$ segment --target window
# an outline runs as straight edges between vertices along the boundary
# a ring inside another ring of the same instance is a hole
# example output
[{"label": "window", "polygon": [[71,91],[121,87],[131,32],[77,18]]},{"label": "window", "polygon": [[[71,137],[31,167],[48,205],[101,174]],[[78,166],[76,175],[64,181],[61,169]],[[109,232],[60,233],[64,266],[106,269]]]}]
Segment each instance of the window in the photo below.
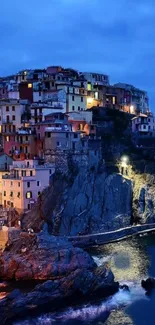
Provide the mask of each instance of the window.
[{"label": "window", "polygon": [[72,106],[72,110],[74,111],[75,110],[75,106]]},{"label": "window", "polygon": [[78,106],[78,110],[80,111],[80,106]]},{"label": "window", "polygon": [[13,202],[11,202],[11,206],[13,209],[14,205]]},{"label": "window", "polygon": [[13,196],[13,192],[11,190],[10,195],[12,198]]},{"label": "window", "polygon": [[6,106],[6,111],[9,111],[9,106]]},{"label": "window", "polygon": [[144,129],[146,129],[146,125],[144,125]]},{"label": "window", "polygon": [[13,121],[15,121],[15,115],[13,115],[12,118]]},{"label": "window", "polygon": [[74,138],[78,138],[78,134],[76,133],[74,133]]},{"label": "window", "polygon": [[68,138],[68,133],[66,133],[66,138]]},{"label": "window", "polygon": [[32,84],[30,82],[28,85],[28,88],[32,88]]},{"label": "window", "polygon": [[6,196],[6,191],[4,191],[4,196]]},{"label": "window", "polygon": [[41,96],[41,91],[39,91],[39,96]]},{"label": "window", "polygon": [[27,186],[29,189],[30,185],[30,182],[27,182]]},{"label": "window", "polygon": [[40,186],[41,185],[39,180],[38,182],[37,180],[37,186]]},{"label": "window", "polygon": [[18,187],[20,187],[20,182],[18,182]]},{"label": "window", "polygon": [[28,199],[32,198],[32,192],[30,191],[26,193],[26,198]]},{"label": "window", "polygon": [[33,176],[33,171],[31,169],[30,174],[30,176]]},{"label": "window", "polygon": [[14,124],[13,126],[13,132],[17,131],[16,130],[16,128]]},{"label": "window", "polygon": [[149,125],[148,129],[149,127],[149,131],[151,127]]},{"label": "window", "polygon": [[28,210],[30,210],[30,204],[28,204],[27,207]]},{"label": "window", "polygon": [[20,192],[18,192],[17,197],[20,198]]},{"label": "window", "polygon": [[51,137],[51,133],[49,131],[47,134],[48,139],[49,138]]},{"label": "window", "polygon": [[10,185],[13,186],[13,183],[12,180]]},{"label": "window", "polygon": [[61,142],[57,141],[57,147],[60,147],[61,146]]},{"label": "window", "polygon": [[83,102],[83,97],[81,97],[81,102]]},{"label": "window", "polygon": [[72,97],[72,101],[74,101],[74,94]]},{"label": "window", "polygon": [[116,98],[114,97],[112,97],[112,102],[114,106],[116,103]]},{"label": "window", "polygon": [[89,81],[87,85],[87,90],[90,91],[91,91],[91,83]]},{"label": "window", "polygon": [[12,111],[15,111],[15,106],[12,106]]},{"label": "window", "polygon": [[25,177],[26,175],[26,170],[22,170],[21,175],[22,173],[22,177]]},{"label": "window", "polygon": [[39,197],[41,193],[41,192],[39,190],[38,195]]},{"label": "window", "polygon": [[10,141],[10,137],[8,136],[6,136],[6,142],[9,142]]},{"label": "window", "polygon": [[52,173],[52,170],[50,168],[49,172],[51,176]]},{"label": "window", "polygon": [[9,122],[10,120],[10,116],[8,114],[6,117],[6,122]]}]

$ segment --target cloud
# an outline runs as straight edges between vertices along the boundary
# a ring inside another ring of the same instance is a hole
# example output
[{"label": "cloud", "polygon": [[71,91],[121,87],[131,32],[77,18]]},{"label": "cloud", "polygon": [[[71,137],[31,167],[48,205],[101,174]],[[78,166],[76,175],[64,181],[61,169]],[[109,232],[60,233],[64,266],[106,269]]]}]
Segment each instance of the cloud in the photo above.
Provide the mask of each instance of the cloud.
[{"label": "cloud", "polygon": [[82,70],[96,71],[108,73],[112,82],[121,81],[131,83],[138,87],[148,90],[151,97],[152,109],[155,102],[155,97],[153,89],[153,81],[155,70],[155,38],[154,34],[155,24],[155,8],[153,0],[140,0],[136,1],[126,0],[47,0],[29,0],[22,2],[22,6],[20,0],[5,0],[1,6],[1,17],[0,26],[1,30],[0,39],[0,75],[9,74],[17,71],[23,68],[44,67],[54,64],[59,64],[63,66],[68,66]]}]

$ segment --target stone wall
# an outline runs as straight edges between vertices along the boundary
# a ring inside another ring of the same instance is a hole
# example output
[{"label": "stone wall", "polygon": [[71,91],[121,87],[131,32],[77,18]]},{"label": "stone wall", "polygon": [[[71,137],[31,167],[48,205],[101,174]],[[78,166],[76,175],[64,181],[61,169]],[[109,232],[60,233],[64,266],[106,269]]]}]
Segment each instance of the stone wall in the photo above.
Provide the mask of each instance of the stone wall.
[{"label": "stone wall", "polygon": [[8,241],[8,227],[4,226],[0,228],[0,251],[2,248],[2,251],[5,247]]}]

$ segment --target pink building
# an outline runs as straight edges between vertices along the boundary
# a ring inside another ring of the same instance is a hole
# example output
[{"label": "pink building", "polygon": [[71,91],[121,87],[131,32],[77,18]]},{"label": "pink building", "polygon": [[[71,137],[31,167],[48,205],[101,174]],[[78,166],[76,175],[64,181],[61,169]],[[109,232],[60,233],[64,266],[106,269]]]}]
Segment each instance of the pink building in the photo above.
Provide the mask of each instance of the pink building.
[{"label": "pink building", "polygon": [[53,174],[55,170],[54,165],[50,164],[44,164],[40,165],[38,160],[26,160],[24,161],[14,161],[10,168],[10,172],[7,174],[2,176],[2,206],[7,208],[11,207],[18,211],[18,213],[22,213],[25,211],[30,210],[37,201],[38,197],[45,188],[49,186],[50,178],[52,174]]}]

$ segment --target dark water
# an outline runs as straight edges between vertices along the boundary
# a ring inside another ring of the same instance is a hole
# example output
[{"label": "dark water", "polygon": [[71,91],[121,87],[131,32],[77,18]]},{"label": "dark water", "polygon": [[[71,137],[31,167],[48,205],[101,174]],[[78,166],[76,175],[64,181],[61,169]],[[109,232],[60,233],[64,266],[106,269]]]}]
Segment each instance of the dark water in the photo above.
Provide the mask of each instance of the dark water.
[{"label": "dark water", "polygon": [[92,249],[91,253],[97,263],[100,265],[106,261],[110,264],[116,279],[121,283],[128,284],[131,290],[128,292],[121,291],[112,297],[94,304],[77,306],[76,308],[67,308],[56,313],[52,313],[44,314],[34,319],[28,319],[18,322],[14,322],[14,325],[64,325],[80,325],[78,324],[105,325],[155,325],[155,292],[148,298],[140,285],[141,279],[151,276],[155,276],[155,235],[146,237],[143,237],[135,239],[131,239],[118,243],[110,244]]}]

